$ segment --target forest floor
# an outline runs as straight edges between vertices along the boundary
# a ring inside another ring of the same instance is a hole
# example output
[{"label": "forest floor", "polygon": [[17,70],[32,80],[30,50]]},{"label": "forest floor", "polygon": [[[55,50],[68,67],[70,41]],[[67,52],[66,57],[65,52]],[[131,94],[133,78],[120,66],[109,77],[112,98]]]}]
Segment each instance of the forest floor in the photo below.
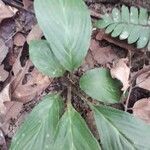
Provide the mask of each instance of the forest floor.
[{"label": "forest floor", "polygon": [[[29,42],[33,39],[39,39],[43,36],[42,32],[37,24],[33,7],[33,0],[0,0],[0,146],[2,150],[7,150],[12,138],[26,117],[39,102],[43,96],[52,91],[59,91],[63,89],[62,83],[63,78],[56,79],[48,78],[47,76],[43,76],[33,65],[29,58]],[[129,113],[133,113],[148,123],[150,123],[150,103],[148,108],[148,102],[150,99],[150,52],[148,52],[146,48],[141,49],[137,49],[135,45],[131,45],[127,44],[127,41],[121,41],[117,38],[113,38],[105,33],[104,30],[93,28],[93,30],[90,48],[84,62],[80,68],[76,71],[76,75],[79,77],[86,71],[95,67],[105,67],[111,70],[115,70],[117,66],[121,68],[119,75],[125,77],[124,85],[128,82],[130,83],[128,95],[127,99],[125,101],[125,105],[127,105]],[[119,0],[121,1],[113,0],[85,0],[88,7],[91,13],[92,21],[94,22],[101,18],[102,14],[109,12],[115,7],[119,8],[124,4],[127,6],[143,7],[150,10],[150,4],[149,0],[145,1],[137,0],[132,1],[128,0]],[[84,117],[92,131],[95,132],[91,119],[92,119],[90,111],[84,104],[78,101],[76,97],[73,97],[73,105],[81,114]],[[140,106],[139,112],[134,112],[132,108],[136,105],[135,104]],[[124,109],[123,105],[119,104],[113,107],[120,109]],[[129,70],[129,74],[125,74],[126,70]],[[140,101],[142,103],[136,103]]]}]

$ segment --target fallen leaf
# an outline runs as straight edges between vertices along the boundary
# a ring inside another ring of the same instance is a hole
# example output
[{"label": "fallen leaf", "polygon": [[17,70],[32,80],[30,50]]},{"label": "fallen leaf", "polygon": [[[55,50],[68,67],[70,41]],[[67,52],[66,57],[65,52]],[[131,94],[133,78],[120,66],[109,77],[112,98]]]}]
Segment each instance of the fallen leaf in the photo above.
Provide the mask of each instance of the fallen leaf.
[{"label": "fallen leaf", "polygon": [[0,93],[0,114],[5,114],[6,110],[6,108],[4,104],[4,102],[12,100],[10,98],[11,89],[10,88],[10,84],[8,84]]},{"label": "fallen leaf", "polygon": [[100,40],[99,41],[103,40],[103,36],[105,35],[105,30],[101,29],[103,30],[100,30],[96,36],[96,40]]},{"label": "fallen leaf", "polygon": [[148,98],[143,98],[145,99],[142,99],[136,102],[133,107],[133,115],[141,119],[147,123],[150,124],[150,98],[146,99]]},{"label": "fallen leaf", "polygon": [[24,9],[28,10],[28,8],[34,3],[30,0],[23,0]]},{"label": "fallen leaf", "polygon": [[84,61],[84,62],[81,67],[82,71],[84,71],[84,72],[90,69],[94,68],[95,63],[93,59],[93,57],[91,53],[91,51],[89,51]]},{"label": "fallen leaf", "polygon": [[17,118],[19,113],[21,112],[23,105],[23,103],[21,102],[12,101],[8,101],[6,102],[5,103],[6,111],[7,113],[5,115],[5,122],[7,122],[12,118]]},{"label": "fallen leaf", "polygon": [[92,53],[94,59],[98,64],[105,65],[109,63],[112,63],[113,61],[118,59],[118,57],[115,53],[111,48],[110,46],[102,47],[99,46],[99,42],[95,40],[92,40],[91,43],[90,49]]},{"label": "fallen leaf", "polygon": [[33,67],[33,65],[29,60],[24,67],[20,70],[11,83],[12,95],[12,99],[16,101],[19,101],[25,103],[30,101],[40,95],[47,87],[50,84],[51,80],[50,81],[49,77],[42,75],[35,67],[30,73],[30,67]]},{"label": "fallen leaf", "polygon": [[8,78],[9,74],[5,69],[4,71],[4,65],[0,65],[0,82],[3,82]]},{"label": "fallen leaf", "polygon": [[4,121],[1,127],[5,133],[6,134],[8,134],[10,131],[10,123],[12,119],[17,119],[19,116],[23,107],[23,103],[19,102],[11,101],[7,102],[5,102],[6,112],[5,116],[4,117]]},{"label": "fallen leaf", "polygon": [[19,46],[23,46],[26,40],[26,39],[22,33],[19,32],[15,34],[17,35],[14,36],[14,45]]},{"label": "fallen leaf", "polygon": [[128,60],[127,58],[124,58],[120,59],[118,61],[114,62],[113,66],[110,71],[111,73],[112,78],[115,78],[121,81],[123,85],[123,88],[120,90],[125,91],[126,91],[130,85],[129,86],[129,81],[130,69],[127,65]]},{"label": "fallen leaf", "polygon": [[139,87],[150,91],[150,71],[147,72],[142,74],[137,77],[136,81],[136,85]]},{"label": "fallen leaf", "polygon": [[6,46],[4,41],[0,38],[0,65],[6,56],[8,52],[8,47]]},{"label": "fallen leaf", "polygon": [[37,40],[41,39],[42,35],[43,35],[42,31],[37,23],[36,25],[32,27],[32,29],[28,35],[27,37],[27,41],[28,45],[32,40]]},{"label": "fallen leaf", "polygon": [[17,9],[15,8],[10,7],[6,5],[5,4],[2,0],[0,0],[0,23],[3,19],[7,18],[11,18],[10,17],[14,16],[17,11]]}]

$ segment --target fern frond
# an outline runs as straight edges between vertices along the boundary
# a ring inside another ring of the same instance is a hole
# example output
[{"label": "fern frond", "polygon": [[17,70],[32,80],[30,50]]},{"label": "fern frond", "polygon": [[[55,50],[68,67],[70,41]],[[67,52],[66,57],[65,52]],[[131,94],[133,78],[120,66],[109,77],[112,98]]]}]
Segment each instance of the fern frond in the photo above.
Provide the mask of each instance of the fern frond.
[{"label": "fern frond", "polygon": [[111,33],[111,36],[114,37],[119,37],[120,40],[124,40],[127,39],[128,43],[131,44],[137,42],[137,48],[142,48],[146,46],[148,46],[150,51],[150,24],[148,12],[146,9],[142,8],[139,9],[135,7],[131,7],[130,9],[127,7],[123,5],[121,8],[121,11],[116,8],[113,9],[111,14],[105,14],[102,19],[97,22],[96,26],[99,28],[106,28],[105,32],[108,34]]}]

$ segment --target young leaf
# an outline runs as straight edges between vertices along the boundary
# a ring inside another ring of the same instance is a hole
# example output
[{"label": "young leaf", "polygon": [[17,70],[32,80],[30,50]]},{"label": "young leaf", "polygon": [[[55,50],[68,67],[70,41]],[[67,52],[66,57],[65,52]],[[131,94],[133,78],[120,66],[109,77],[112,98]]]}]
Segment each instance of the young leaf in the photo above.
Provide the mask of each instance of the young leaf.
[{"label": "young leaf", "polygon": [[29,46],[29,49],[30,57],[33,63],[37,68],[40,71],[44,74],[49,76],[52,77],[58,77],[63,75],[65,71],[63,67],[61,66],[59,61],[56,58],[51,50],[51,49],[47,41],[45,40],[40,40],[36,41],[32,41]]},{"label": "young leaf", "polygon": [[100,28],[106,28],[106,33],[111,33],[112,38],[113,37],[115,37],[119,36],[120,40],[122,40],[127,39],[129,44],[131,44],[135,42],[137,42],[137,48],[142,48],[148,45],[149,42],[150,44],[150,25],[148,19],[148,12],[146,9],[142,8],[138,9],[134,7],[131,7],[129,12],[129,8],[123,5],[120,12],[117,8],[115,8],[113,9],[112,14],[105,14],[102,19],[97,22],[97,27]]},{"label": "young leaf", "polygon": [[82,62],[82,61],[87,53],[90,41],[91,31],[91,23],[90,14],[83,0],[35,0],[34,5],[35,10],[37,19],[40,26],[43,31],[46,38],[48,42],[49,42],[53,52],[57,58],[65,68],[69,71],[71,71],[79,67]]},{"label": "young leaf", "polygon": [[40,104],[36,106],[33,110],[29,115],[27,119],[23,124],[13,139],[11,145],[10,150],[47,150],[45,149],[53,150],[52,147],[53,139],[55,132],[56,127],[58,123],[61,112],[63,107],[62,100],[58,95],[51,94],[51,95],[46,96]]},{"label": "young leaf", "polygon": [[117,80],[112,78],[108,70],[103,68],[98,68],[91,70],[87,72],[81,77],[80,82],[80,86],[83,91],[93,98],[99,101],[101,101],[107,103],[117,103],[120,99],[122,94],[121,89],[121,83]]},{"label": "young leaf", "polygon": [[95,118],[98,131],[101,137],[102,148],[105,150],[149,150],[150,148],[150,141],[149,143],[150,135],[150,126],[147,125],[142,121],[134,117],[130,114],[113,108],[104,106],[93,106],[92,109],[94,113],[94,118]]},{"label": "young leaf", "polygon": [[58,125],[58,126],[55,137],[54,148],[53,150],[99,150],[101,149],[98,143],[88,128],[85,122],[78,112],[76,112],[72,106],[70,106],[62,117]]}]

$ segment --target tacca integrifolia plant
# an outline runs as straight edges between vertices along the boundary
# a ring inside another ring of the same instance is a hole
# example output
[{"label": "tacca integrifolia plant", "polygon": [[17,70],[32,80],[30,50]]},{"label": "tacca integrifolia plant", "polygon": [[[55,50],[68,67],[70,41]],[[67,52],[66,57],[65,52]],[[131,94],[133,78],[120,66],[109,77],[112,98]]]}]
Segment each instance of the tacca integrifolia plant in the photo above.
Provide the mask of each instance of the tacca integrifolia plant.
[{"label": "tacca integrifolia plant", "polygon": [[[76,91],[77,95],[88,104],[93,113],[99,135],[100,135],[100,142],[95,138],[86,124],[85,120],[81,117],[80,113],[76,111],[72,104],[72,97],[71,95],[74,91],[74,85],[69,82],[67,86],[68,88],[67,105],[64,105],[64,102],[59,94],[50,94],[43,98],[43,101],[34,108],[20,128],[14,137],[11,144],[10,150],[101,150],[99,149],[108,150],[150,150],[150,144],[149,140],[150,136],[150,127],[141,121],[135,118],[130,114],[107,106],[106,104],[112,104],[117,103],[120,101],[122,93],[119,81],[112,79],[108,70],[100,68],[96,68],[85,73],[80,80],[80,88],[88,95],[92,98],[103,103],[105,105],[95,104],[84,97]],[[88,51],[92,28],[90,14],[86,6],[82,0],[35,0],[34,4],[37,20],[45,36],[46,40],[32,41],[30,44],[30,57],[35,66],[44,74],[53,77],[58,77],[63,76],[66,71],[69,71],[68,76],[71,78],[74,72],[81,64]]]}]

